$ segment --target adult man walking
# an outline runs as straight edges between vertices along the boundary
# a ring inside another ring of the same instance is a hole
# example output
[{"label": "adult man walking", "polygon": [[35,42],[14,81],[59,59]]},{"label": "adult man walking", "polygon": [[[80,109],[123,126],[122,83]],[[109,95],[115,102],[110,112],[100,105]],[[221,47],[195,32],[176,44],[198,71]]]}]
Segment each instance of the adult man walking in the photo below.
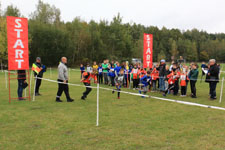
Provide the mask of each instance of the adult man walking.
[{"label": "adult man walking", "polygon": [[210,59],[209,62],[210,67],[207,76],[208,74],[208,80],[210,88],[210,98],[211,100],[215,100],[216,98],[216,86],[219,81],[219,68],[216,63],[216,60],[214,59]]},{"label": "adult man walking", "polygon": [[35,92],[35,96],[40,96],[41,94],[39,92],[39,87],[40,89],[42,79],[41,79],[43,76],[43,74],[46,70],[45,66],[41,64],[41,59],[42,58],[38,57],[37,56],[36,61],[37,62],[33,63],[32,69],[34,73],[34,77],[37,77],[36,80]]},{"label": "adult man walking", "polygon": [[60,100],[60,98],[63,92],[65,93],[67,100],[67,102],[73,102],[74,100],[70,98],[69,92],[69,88],[67,82],[68,84],[68,70],[66,65],[67,63],[67,59],[66,57],[62,57],[61,60],[60,64],[58,66],[58,90],[56,98],[56,102],[62,102],[62,100]]}]

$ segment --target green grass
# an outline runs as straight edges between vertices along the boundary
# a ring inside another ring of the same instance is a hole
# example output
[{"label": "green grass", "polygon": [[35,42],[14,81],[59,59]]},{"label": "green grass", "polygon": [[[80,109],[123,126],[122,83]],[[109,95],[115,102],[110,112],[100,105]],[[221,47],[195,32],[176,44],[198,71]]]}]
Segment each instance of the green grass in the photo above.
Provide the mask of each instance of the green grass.
[{"label": "green grass", "polygon": [[[100,90],[100,126],[96,128],[96,88],[91,92],[86,101],[81,101],[80,98],[85,88],[81,87],[70,86],[70,91],[71,97],[75,99],[75,103],[67,103],[63,95],[64,103],[55,103],[55,98],[57,90],[57,84],[46,81],[43,81],[40,92],[44,95],[36,98],[36,102],[30,101],[19,102],[14,100],[10,105],[8,102],[8,89],[5,88],[4,73],[0,73],[0,146],[0,150],[90,150],[144,150],[207,150],[221,150],[225,149],[225,111],[204,108],[151,99],[144,98],[125,94],[121,94],[121,100],[116,100],[116,94],[112,95],[110,91]],[[225,107],[225,90],[223,90],[224,97],[221,104],[217,101],[208,101],[208,84],[204,82],[197,82],[197,99],[192,99],[189,97],[183,98],[170,95],[166,97],[168,98],[200,103],[203,104]],[[79,83],[79,72],[71,71],[70,83]],[[17,84],[15,80],[11,84],[13,95],[15,97]],[[51,79],[57,79],[57,73],[54,69]],[[217,85],[217,97],[219,97],[221,82]],[[49,72],[45,73],[44,78],[50,78]],[[148,93],[155,96],[162,96],[158,93]],[[190,89],[188,86],[188,94],[190,94]]]}]

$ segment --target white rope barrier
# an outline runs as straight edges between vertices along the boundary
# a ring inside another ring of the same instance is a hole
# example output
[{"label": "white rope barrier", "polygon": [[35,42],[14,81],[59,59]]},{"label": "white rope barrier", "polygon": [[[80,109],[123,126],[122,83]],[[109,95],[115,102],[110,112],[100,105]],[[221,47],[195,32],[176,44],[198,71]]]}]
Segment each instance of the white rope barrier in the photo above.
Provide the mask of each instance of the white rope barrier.
[{"label": "white rope barrier", "polygon": [[[224,110],[225,112],[225,108],[221,107],[207,105],[195,103],[193,102],[189,102],[178,100],[176,100],[164,98],[153,96],[146,95],[142,94],[129,92],[125,91],[118,91],[121,93],[128,94],[136,96],[142,96],[147,98],[151,98],[165,101],[173,102],[187,105],[197,106],[206,108],[210,108],[220,110]],[[53,80],[42,78],[40,78],[40,79],[48,81],[57,83],[66,84],[74,86],[87,87],[93,88],[97,88],[98,90],[98,87],[88,86],[83,86],[79,84],[75,84],[69,83],[60,82]],[[100,86],[99,89],[105,90],[112,91],[113,91],[113,89],[101,87]]]}]

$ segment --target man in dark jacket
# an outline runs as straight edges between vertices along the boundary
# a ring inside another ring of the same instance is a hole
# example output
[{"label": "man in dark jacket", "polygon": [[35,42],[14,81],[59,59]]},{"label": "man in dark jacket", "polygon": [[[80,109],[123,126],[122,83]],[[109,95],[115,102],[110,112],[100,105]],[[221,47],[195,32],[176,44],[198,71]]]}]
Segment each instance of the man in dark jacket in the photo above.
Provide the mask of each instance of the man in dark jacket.
[{"label": "man in dark jacket", "polygon": [[19,101],[24,100],[25,100],[22,95],[23,95],[23,92],[24,86],[26,83],[26,71],[24,70],[19,70],[17,71],[18,77],[18,88],[17,92],[18,96],[18,100],[21,100]]},{"label": "man in dark jacket", "polygon": [[164,82],[165,78],[166,68],[165,60],[161,60],[160,63],[159,70],[158,68],[159,72],[159,88],[161,92],[165,91],[165,80]]},{"label": "man in dark jacket", "polygon": [[219,81],[219,68],[216,63],[216,60],[214,59],[210,59],[209,63],[210,67],[207,76],[208,74],[208,80],[210,88],[210,98],[211,100],[215,100],[216,98],[216,86]]},{"label": "man in dark jacket", "polygon": [[43,74],[46,70],[45,66],[42,64],[41,63],[41,59],[42,58],[38,57],[37,56],[36,61],[33,65],[35,65],[36,68],[37,66],[39,71],[40,70],[39,72],[36,70],[33,71],[34,73],[35,78],[37,75],[38,78],[36,80],[35,92],[35,96],[40,96],[41,94],[39,92],[39,87],[40,89],[42,79],[39,79],[43,77]]}]

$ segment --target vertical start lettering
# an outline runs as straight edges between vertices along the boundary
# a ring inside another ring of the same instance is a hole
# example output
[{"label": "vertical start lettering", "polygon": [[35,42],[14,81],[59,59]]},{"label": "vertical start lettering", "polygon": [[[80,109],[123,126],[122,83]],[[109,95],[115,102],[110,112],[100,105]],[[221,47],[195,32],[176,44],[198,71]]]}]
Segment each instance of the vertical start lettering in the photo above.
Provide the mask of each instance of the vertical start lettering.
[{"label": "vertical start lettering", "polygon": [[15,62],[17,62],[19,70],[20,68],[21,70],[22,64],[21,66],[22,62],[24,62],[23,56],[24,50],[23,51],[24,47],[22,40],[20,39],[21,37],[21,32],[23,32],[22,26],[20,22],[21,22],[21,19],[15,19],[15,23],[16,23],[14,27],[15,27],[14,32],[15,30],[17,37],[16,35],[17,39],[13,47],[15,50]]},{"label": "vertical start lettering", "polygon": [[8,70],[28,70],[29,68],[29,59],[28,40],[28,22],[27,18],[23,18],[17,17],[7,16],[7,30],[8,48]]}]

